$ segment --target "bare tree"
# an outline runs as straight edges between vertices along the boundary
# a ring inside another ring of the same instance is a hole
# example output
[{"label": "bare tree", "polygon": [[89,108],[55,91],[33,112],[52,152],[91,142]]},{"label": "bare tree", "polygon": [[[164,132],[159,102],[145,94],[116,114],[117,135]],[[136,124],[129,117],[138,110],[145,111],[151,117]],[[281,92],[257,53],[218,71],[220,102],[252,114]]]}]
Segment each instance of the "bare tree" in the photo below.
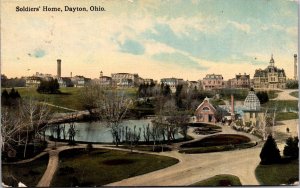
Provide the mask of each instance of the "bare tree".
[{"label": "bare tree", "polygon": [[99,101],[103,100],[105,88],[98,84],[93,84],[93,83],[84,87],[80,94],[81,100],[84,101],[83,106],[85,109],[89,111],[90,115],[95,115],[95,110],[98,106]]},{"label": "bare tree", "polygon": [[29,99],[23,100],[21,105],[20,106],[20,110],[22,118],[22,123],[23,121],[26,130],[26,134],[24,152],[24,157],[25,159],[28,142],[31,141],[29,137],[29,133],[33,131],[33,139],[37,139],[36,138],[40,139],[41,137],[40,132],[43,128],[43,126],[47,125],[51,117],[51,114],[49,106],[44,102],[39,102],[30,97]]},{"label": "bare tree", "polygon": [[266,140],[268,136],[269,135],[273,133],[273,127],[275,123],[276,113],[276,107],[273,112],[273,116],[269,111],[269,109],[265,109],[265,110],[261,118],[258,119],[258,122],[254,128],[250,133],[257,131],[261,134],[263,140]]},{"label": "bare tree", "polygon": [[[29,142],[36,138],[41,139],[40,133],[43,128],[47,124],[51,117],[51,113],[49,107],[44,103],[39,102],[29,98],[30,99],[23,100],[18,104],[17,108],[13,109],[9,109],[2,106],[2,112],[1,121],[2,125],[1,127],[2,135],[1,140],[2,138],[2,147],[3,145],[2,151],[5,150],[4,146],[12,146],[12,145],[24,143],[24,152],[23,156],[26,157],[27,146]],[[34,147],[35,150],[35,144]]]},{"label": "bare tree", "polygon": [[123,91],[119,91],[115,89],[114,89],[104,92],[103,99],[98,101],[98,107],[100,111],[100,116],[107,124],[107,125],[111,130],[112,135],[113,137],[113,141],[116,145],[117,147],[121,140],[121,138],[122,122],[132,102],[129,98],[126,97]]},{"label": "bare tree", "polygon": [[10,109],[10,108],[2,106],[1,113],[1,146],[2,146],[1,150],[2,152],[7,150],[8,149],[12,149],[14,144],[18,143],[18,144],[22,141],[21,138],[21,130],[23,130],[24,126],[23,128],[22,120],[19,115],[18,112],[18,111]]}]

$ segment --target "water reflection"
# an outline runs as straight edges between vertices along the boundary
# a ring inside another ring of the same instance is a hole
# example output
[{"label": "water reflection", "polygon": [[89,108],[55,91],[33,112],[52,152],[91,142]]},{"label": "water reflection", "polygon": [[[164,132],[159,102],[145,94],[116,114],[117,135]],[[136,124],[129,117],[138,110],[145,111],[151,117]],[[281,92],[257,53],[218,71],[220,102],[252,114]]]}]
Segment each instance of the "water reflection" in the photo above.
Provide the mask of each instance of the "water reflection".
[{"label": "water reflection", "polygon": [[[75,136],[75,141],[97,142],[110,143],[113,141],[113,140],[110,128],[108,128],[104,122],[75,122],[75,129],[78,130]],[[151,119],[145,119],[141,120],[124,120],[122,124],[124,128],[124,130],[126,126],[131,129],[132,132],[134,130],[134,126],[136,126],[136,132],[138,132],[140,127],[141,129],[141,137],[140,141],[144,141],[143,130],[147,127],[148,123],[151,129],[152,125]],[[52,133],[51,134],[50,128],[46,130],[46,135],[51,136],[49,135],[54,135],[55,139],[56,137],[56,132]],[[65,131],[67,132],[70,126],[67,122],[65,125]],[[177,134],[176,133],[175,138],[182,138],[182,134]],[[61,138],[63,138],[63,131],[61,131]],[[63,127],[63,125],[60,126]]]}]

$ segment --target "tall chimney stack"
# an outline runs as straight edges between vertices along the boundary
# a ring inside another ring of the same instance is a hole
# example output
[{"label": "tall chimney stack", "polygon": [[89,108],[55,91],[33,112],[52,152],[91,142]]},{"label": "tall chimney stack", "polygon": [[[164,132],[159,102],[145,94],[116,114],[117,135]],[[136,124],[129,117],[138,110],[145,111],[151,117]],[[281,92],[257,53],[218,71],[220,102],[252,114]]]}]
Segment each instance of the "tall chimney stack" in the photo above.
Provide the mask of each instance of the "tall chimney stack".
[{"label": "tall chimney stack", "polygon": [[231,116],[232,120],[235,120],[234,107],[234,97],[231,93]]},{"label": "tall chimney stack", "polygon": [[57,59],[57,77],[60,78],[61,76],[61,59]]},{"label": "tall chimney stack", "polygon": [[72,79],[72,72],[70,72],[70,76]]},{"label": "tall chimney stack", "polygon": [[297,54],[294,54],[294,80],[298,80],[297,71]]}]

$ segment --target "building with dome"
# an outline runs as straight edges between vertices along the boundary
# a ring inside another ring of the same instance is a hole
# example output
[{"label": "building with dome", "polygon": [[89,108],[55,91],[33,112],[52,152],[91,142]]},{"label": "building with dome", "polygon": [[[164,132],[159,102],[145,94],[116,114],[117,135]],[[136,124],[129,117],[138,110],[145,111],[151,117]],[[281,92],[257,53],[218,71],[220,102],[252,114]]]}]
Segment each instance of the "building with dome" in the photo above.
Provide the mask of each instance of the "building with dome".
[{"label": "building with dome", "polygon": [[254,88],[268,88],[272,89],[281,88],[286,88],[286,75],[284,69],[280,69],[275,66],[275,62],[272,54],[269,65],[266,69],[262,70],[263,69],[258,69],[255,71],[254,78]]},{"label": "building with dome", "polygon": [[260,102],[253,89],[251,89],[248,94],[244,102],[243,115],[243,123],[244,125],[248,124],[256,126],[259,122],[263,120],[264,114],[261,108]]}]

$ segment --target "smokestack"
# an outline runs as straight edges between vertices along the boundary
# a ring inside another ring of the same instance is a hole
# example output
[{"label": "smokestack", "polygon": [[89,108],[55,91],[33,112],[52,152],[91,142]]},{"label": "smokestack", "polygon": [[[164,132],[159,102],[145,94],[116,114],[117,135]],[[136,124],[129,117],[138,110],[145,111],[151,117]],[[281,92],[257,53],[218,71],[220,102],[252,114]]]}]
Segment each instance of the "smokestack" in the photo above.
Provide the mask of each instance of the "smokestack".
[{"label": "smokestack", "polygon": [[70,72],[70,76],[72,79],[72,72]]},{"label": "smokestack", "polygon": [[231,95],[231,114],[232,120],[235,120],[234,107],[234,97],[235,96]]},{"label": "smokestack", "polygon": [[294,80],[298,80],[297,71],[297,54],[294,54]]},{"label": "smokestack", "polygon": [[100,75],[101,78],[103,76],[103,72],[101,70]]},{"label": "smokestack", "polygon": [[57,77],[60,78],[61,76],[61,59],[57,59]]}]

